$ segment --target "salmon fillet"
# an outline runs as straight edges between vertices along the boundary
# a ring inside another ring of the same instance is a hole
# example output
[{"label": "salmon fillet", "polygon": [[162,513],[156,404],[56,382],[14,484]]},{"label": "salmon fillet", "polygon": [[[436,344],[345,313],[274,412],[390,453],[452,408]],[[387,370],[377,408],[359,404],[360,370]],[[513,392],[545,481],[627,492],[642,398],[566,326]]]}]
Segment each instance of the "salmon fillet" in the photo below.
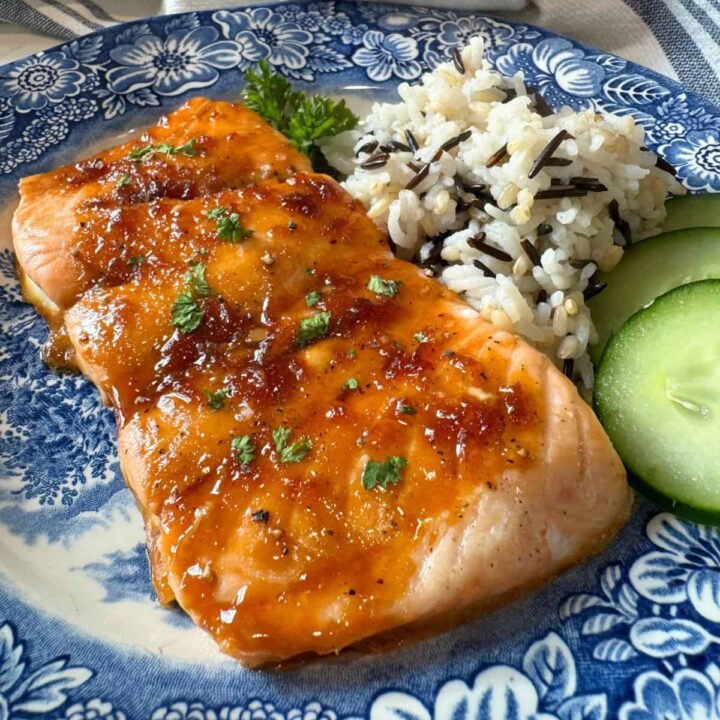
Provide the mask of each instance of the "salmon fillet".
[{"label": "salmon fillet", "polygon": [[[79,366],[118,413],[120,464],[146,520],[154,581],[161,601],[174,600],[230,654],[251,667],[309,653],[326,654],[395,629],[415,629],[499,603],[548,580],[572,564],[599,550],[626,520],[631,500],[624,470],[599,423],[570,382],[543,356],[514,335],[494,328],[455,295],[410,264],[396,259],[360,204],[328,177],[301,172],[286,181],[266,180],[188,200],[165,197],[122,208],[123,222],[106,226],[103,234],[75,234],[76,252],[93,259],[96,280],[69,303],[63,320]],[[200,323],[186,332],[172,324],[179,297],[192,292]],[[252,234],[234,243],[220,236],[216,208],[236,217]],[[121,241],[142,261],[113,263]],[[199,272],[208,287],[189,289]]]},{"label": "salmon fillet", "polygon": [[[42,288],[45,315],[58,315],[73,303],[80,293],[98,282],[112,282],[122,275],[133,252],[133,239],[141,229],[124,218],[125,207],[163,197],[187,199],[272,178],[285,179],[296,172],[311,169],[308,159],[258,116],[240,104],[194,98],[127,143],[111,148],[79,162],[45,173],[23,178],[19,183],[20,203],[13,218],[13,236],[19,264],[26,277],[26,286]],[[114,244],[97,243],[96,239],[117,228],[126,232],[113,232]]]}]

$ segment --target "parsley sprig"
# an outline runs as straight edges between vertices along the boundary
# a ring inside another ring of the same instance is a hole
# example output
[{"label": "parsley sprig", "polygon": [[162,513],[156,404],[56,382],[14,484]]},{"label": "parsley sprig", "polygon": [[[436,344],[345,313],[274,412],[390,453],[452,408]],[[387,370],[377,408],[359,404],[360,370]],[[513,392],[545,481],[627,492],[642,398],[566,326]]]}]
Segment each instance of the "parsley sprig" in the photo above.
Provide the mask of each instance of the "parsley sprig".
[{"label": "parsley sprig", "polygon": [[225,399],[229,396],[229,391],[225,386],[215,391],[211,391],[205,388],[203,392],[207,400],[207,405],[214,410],[219,410],[223,408]]},{"label": "parsley sprig", "polygon": [[400,482],[402,475],[402,471],[408,464],[406,458],[399,456],[389,456],[385,462],[380,462],[369,460],[364,469],[362,477],[362,484],[364,489],[369,491],[378,486],[385,490],[390,485],[395,485]]},{"label": "parsley sprig", "polygon": [[204,318],[204,312],[197,298],[211,296],[213,292],[205,277],[206,266],[202,263],[193,263],[188,268],[183,277],[186,285],[185,289],[174,302],[172,308],[172,324],[182,333],[189,333],[198,328]]},{"label": "parsley sprig", "polygon": [[344,100],[338,101],[323,96],[309,96],[302,91],[294,90],[288,80],[274,72],[267,61],[262,60],[245,74],[244,104],[256,112],[287,137],[302,152],[308,155],[313,162],[320,160],[319,151],[315,141],[325,137],[333,136],[356,127],[359,118],[345,105]]},{"label": "parsley sprig", "polygon": [[202,321],[204,316],[204,312],[197,301],[190,292],[182,292],[175,301],[172,307],[172,324],[182,333],[189,333],[198,328]]},{"label": "parsley sprig", "polygon": [[206,266],[202,263],[191,263],[183,277],[186,284],[194,294],[200,297],[207,297],[212,296],[213,292],[205,277]]},{"label": "parsley sprig", "polygon": [[231,447],[235,454],[236,459],[241,465],[246,466],[250,464],[255,458],[255,447],[251,437],[248,435],[242,435],[244,436],[234,437],[231,442]]},{"label": "parsley sprig", "polygon": [[369,280],[367,285],[367,289],[376,294],[388,297],[393,297],[398,294],[403,281],[383,278],[377,275],[372,275]]},{"label": "parsley sprig", "polygon": [[313,342],[326,336],[328,332],[331,316],[331,312],[323,311],[302,319],[299,325],[295,340],[296,344],[303,347]]},{"label": "parsley sprig", "polygon": [[244,227],[238,213],[231,213],[228,207],[219,206],[212,209],[207,215],[208,219],[216,221],[216,228],[218,237],[229,242],[234,244],[246,239],[252,235],[253,231]]},{"label": "parsley sprig", "polygon": [[187,157],[195,157],[195,151],[196,139],[192,139],[187,142],[179,146],[175,146],[168,143],[154,144],[150,144],[133,149],[128,155],[128,159],[139,162],[156,154],[175,155],[183,155]]},{"label": "parsley sprig", "polygon": [[273,431],[272,435],[276,450],[278,454],[280,462],[284,464],[291,463],[298,463],[307,455],[312,448],[312,443],[310,439],[306,437],[296,441],[289,445],[288,444],[292,432],[289,428],[283,427],[279,427]]}]

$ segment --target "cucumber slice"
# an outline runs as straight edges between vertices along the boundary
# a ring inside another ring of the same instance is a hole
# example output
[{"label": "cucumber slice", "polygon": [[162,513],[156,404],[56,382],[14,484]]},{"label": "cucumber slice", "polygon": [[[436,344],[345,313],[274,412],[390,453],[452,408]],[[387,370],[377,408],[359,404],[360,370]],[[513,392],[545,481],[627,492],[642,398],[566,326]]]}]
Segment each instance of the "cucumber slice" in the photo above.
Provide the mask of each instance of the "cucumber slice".
[{"label": "cucumber slice", "polygon": [[666,202],[667,215],[661,227],[662,233],[680,229],[699,227],[720,227],[720,194],[708,194],[677,196],[670,199]]},{"label": "cucumber slice", "polygon": [[720,278],[720,228],[695,228],[655,236],[631,246],[616,267],[609,273],[601,274],[600,279],[607,283],[607,288],[588,302],[599,337],[598,342],[589,347],[590,356],[596,365],[609,338],[631,315],[667,291],[690,282],[712,278]]},{"label": "cucumber slice", "polygon": [[677,288],[662,296],[630,318],[608,343],[597,373],[594,398],[595,409],[613,444],[631,474],[641,481],[638,485],[663,506],[701,521],[720,524],[720,332],[720,280],[705,280]]}]

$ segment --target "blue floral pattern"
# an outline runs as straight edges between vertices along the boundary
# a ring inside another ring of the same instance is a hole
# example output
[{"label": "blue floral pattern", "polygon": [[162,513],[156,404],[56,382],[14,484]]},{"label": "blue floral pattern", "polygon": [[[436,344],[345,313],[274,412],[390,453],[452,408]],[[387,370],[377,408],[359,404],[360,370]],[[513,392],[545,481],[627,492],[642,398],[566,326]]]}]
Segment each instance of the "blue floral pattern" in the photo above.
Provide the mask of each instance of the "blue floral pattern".
[{"label": "blue floral pattern", "polygon": [[38,56],[32,56],[6,67],[5,73],[0,78],[0,97],[7,98],[20,114],[44,108],[49,104],[54,104],[79,93],[85,79],[84,74],[78,71],[79,63],[61,51],[54,51]]},{"label": "blue floral pattern", "polygon": [[[119,647],[75,629],[72,621],[44,615],[8,576],[6,544],[49,553],[48,567],[76,542],[90,547],[96,537],[107,539],[136,512],[118,470],[113,419],[88,384],[76,376],[49,373],[40,355],[47,328],[21,300],[11,252],[0,249],[0,719],[44,717],[56,720],[323,720],[369,718],[373,720],[591,720],[720,719],[720,534],[639,505],[631,526],[599,566],[567,576],[517,610],[413,648],[355,664],[351,659],[288,672],[276,684],[221,662],[216,670],[202,665],[203,683],[197,682],[199,664],[166,662],[162,657]],[[57,164],[53,152],[64,150],[81,134],[101,134],[106,123],[143,125],[148,107],[157,115],[193,93],[236,94],[240,73],[262,58],[289,77],[330,91],[374,82],[386,89],[417,78],[477,33],[487,38],[490,60],[502,73],[520,73],[556,108],[563,105],[631,115],[645,127],[647,144],[669,160],[689,189],[720,191],[720,112],[670,81],[626,61],[532,27],[439,9],[324,1],[192,13],[134,23],[80,39],[0,68],[0,191],[12,190],[19,177]],[[91,583],[96,609],[126,610],[129,626],[151,605],[147,561],[139,536],[119,548],[99,544],[96,554],[70,564],[68,585]],[[194,643],[189,621],[179,612],[163,612],[167,625]],[[128,688],[147,681],[154,693],[129,692]],[[495,622],[514,628],[497,637]]]},{"label": "blue floral pattern", "polygon": [[405,37],[397,33],[386,35],[379,31],[367,31],[363,37],[363,47],[357,50],[352,57],[353,61],[359,66],[366,68],[368,77],[376,82],[385,82],[394,76],[407,81],[413,80],[421,75],[421,66],[417,60],[418,54],[417,42],[413,39]]},{"label": "blue floral pattern", "polygon": [[5,623],[0,626],[0,720],[8,720],[16,716],[46,718],[54,711],[65,703],[71,691],[82,686],[89,681],[93,674],[88,668],[69,666],[67,658],[57,658],[35,669],[28,662],[23,645],[17,642],[13,628],[10,624]]},{"label": "blue floral pattern", "polygon": [[190,90],[203,88],[216,83],[220,71],[236,67],[240,61],[242,47],[235,42],[217,41],[219,32],[214,27],[202,26],[189,31],[177,30],[163,39],[151,33],[142,35],[131,43],[121,44],[110,51],[110,58],[117,64],[106,75],[109,88],[115,93],[126,94],[149,89],[159,95],[178,95]]}]

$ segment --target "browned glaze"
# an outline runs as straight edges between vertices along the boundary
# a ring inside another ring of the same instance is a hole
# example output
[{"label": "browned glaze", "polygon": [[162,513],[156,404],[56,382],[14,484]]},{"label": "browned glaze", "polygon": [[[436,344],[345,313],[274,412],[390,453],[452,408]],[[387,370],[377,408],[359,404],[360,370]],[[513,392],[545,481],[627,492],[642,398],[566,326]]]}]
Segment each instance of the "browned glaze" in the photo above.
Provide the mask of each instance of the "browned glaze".
[{"label": "browned glaze", "polygon": [[[508,365],[515,338],[494,336],[490,326],[473,320],[471,351],[461,349],[468,341],[467,311],[439,285],[421,276],[416,268],[391,257],[384,240],[359,207],[327,177],[300,174],[291,184],[268,183],[179,204],[164,201],[131,209],[138,232],[126,252],[152,258],[132,271],[119,259],[117,285],[89,292],[68,314],[68,325],[84,366],[117,407],[121,425],[121,453],[128,478],[140,501],[163,528],[156,540],[163,567],[156,575],[170,586],[181,605],[232,654],[260,653],[271,658],[335,650],[398,623],[389,610],[400,603],[417,568],[417,556],[432,545],[443,524],[462,517],[469,497],[479,490],[491,493],[506,468],[535,462],[540,449],[542,389]],[[171,306],[182,288],[186,263],[201,260],[214,295],[201,301],[206,318],[197,330],[184,335],[171,326]],[[399,485],[367,491],[360,482],[365,463],[396,455],[410,460]],[[238,213],[254,235],[237,245],[222,241],[207,213],[218,204]],[[280,464],[271,433],[281,425],[292,430],[292,439],[310,438],[313,450],[299,463]],[[331,313],[327,336],[303,348],[295,342],[300,319],[322,311]],[[104,251],[123,230],[116,226],[101,239],[89,231],[77,248],[84,257],[115,259]],[[257,458],[241,467],[230,448],[233,437],[252,436]],[[366,288],[372,274],[403,283],[395,298],[375,294]],[[209,409],[203,390],[229,389],[223,409]],[[323,299],[309,308],[305,296],[317,290]],[[359,382],[356,391],[344,387],[350,377]]]}]

